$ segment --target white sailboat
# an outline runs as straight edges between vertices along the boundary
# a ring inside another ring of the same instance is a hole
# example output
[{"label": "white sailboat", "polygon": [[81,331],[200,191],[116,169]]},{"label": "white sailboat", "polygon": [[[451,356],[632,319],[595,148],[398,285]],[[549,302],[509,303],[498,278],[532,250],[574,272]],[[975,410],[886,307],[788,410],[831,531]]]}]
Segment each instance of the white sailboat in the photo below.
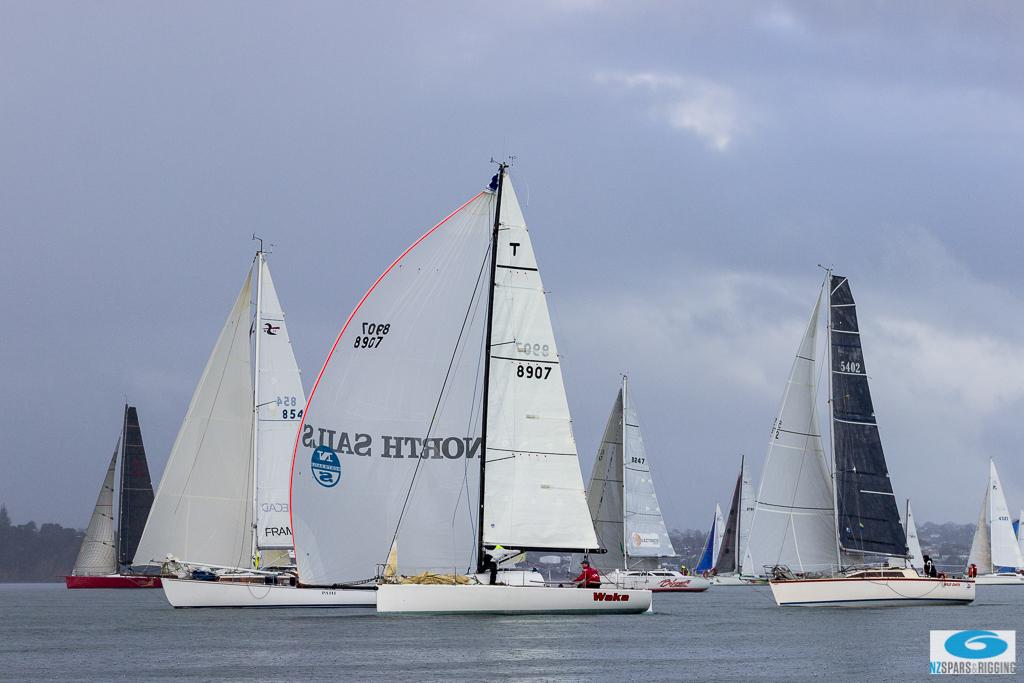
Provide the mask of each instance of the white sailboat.
[{"label": "white sailboat", "polygon": [[764,580],[753,576],[745,577],[740,572],[742,559],[746,553],[754,507],[753,487],[745,463],[745,457],[741,455],[741,465],[734,489],[728,517],[725,523],[723,536],[715,565],[715,574],[711,578],[712,585],[721,586],[743,586],[765,584]]},{"label": "white sailboat", "polygon": [[[298,588],[290,558],[292,543],[288,503],[288,488],[291,453],[306,401],[281,307],[261,246],[200,379],[170,455],[137,553],[140,560],[165,566],[164,593],[174,607],[373,606],[373,592]],[[249,313],[254,298],[255,314]]]},{"label": "white sailboat", "polygon": [[870,558],[908,558],[907,538],[892,491],[868,385],[855,304],[848,280],[828,270],[823,286],[828,298],[829,420],[832,445],[831,465],[824,455],[816,412],[816,344],[818,317],[822,300],[820,293],[796,357],[773,430],[755,508],[753,525],[743,566],[765,570],[777,605],[852,607],[927,604],[965,604],[974,600],[975,586],[973,580],[923,577],[911,567],[866,566]]},{"label": "white sailboat", "polygon": [[490,185],[417,240],[376,281],[346,321],[313,388],[293,464],[291,498],[298,572],[306,583],[377,586],[377,610],[384,613],[544,613],[643,612],[651,606],[651,591],[541,587],[522,573],[494,571],[504,584],[487,585],[491,560],[529,550],[592,553],[599,549],[587,506],[555,340],[531,240],[504,163]]},{"label": "white sailboat", "polygon": [[636,408],[629,390],[627,377],[623,376],[622,383],[607,423],[593,468],[587,492],[587,499],[592,521],[601,545],[608,552],[590,557],[591,563],[603,572],[612,584],[619,587],[649,589],[655,592],[700,592],[709,588],[709,582],[704,578],[662,568],[658,558],[676,556],[667,531],[653,483],[649,457],[645,449]]},{"label": "white sailboat", "polygon": [[1002,486],[994,462],[990,460],[989,478],[968,560],[968,569],[973,565],[977,570],[976,582],[980,585],[1024,585],[1024,575],[1016,571],[1024,567],[1024,560],[1018,540],[1015,536]]}]

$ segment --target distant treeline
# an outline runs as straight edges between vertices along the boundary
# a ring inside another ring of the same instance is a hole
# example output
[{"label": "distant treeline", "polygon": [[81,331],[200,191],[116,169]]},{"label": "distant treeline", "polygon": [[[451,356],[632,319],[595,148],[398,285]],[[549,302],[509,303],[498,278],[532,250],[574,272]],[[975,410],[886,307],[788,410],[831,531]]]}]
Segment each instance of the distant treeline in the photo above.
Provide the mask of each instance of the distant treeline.
[{"label": "distant treeline", "polygon": [[0,582],[37,581],[59,581],[72,570],[84,533],[80,530],[65,528],[57,524],[47,523],[37,526],[35,521],[13,526],[5,506],[0,506]]}]

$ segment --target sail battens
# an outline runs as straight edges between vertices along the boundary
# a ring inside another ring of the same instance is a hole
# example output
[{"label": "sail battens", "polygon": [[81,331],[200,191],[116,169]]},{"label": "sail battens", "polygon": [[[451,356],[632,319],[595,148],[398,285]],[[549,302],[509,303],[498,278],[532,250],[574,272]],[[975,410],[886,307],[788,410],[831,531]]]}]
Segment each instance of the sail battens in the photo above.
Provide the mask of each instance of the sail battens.
[{"label": "sail battens", "polygon": [[779,428],[777,431],[783,433],[791,434],[801,436],[812,438],[821,438],[821,435],[816,433],[804,432],[789,430]]},{"label": "sail battens", "polygon": [[871,421],[856,420],[844,419],[836,417],[832,421],[839,423],[855,425],[861,425],[873,427],[878,427],[877,422]]},{"label": "sail battens", "polygon": [[862,489],[859,491],[862,493],[879,495],[894,496],[894,493],[890,491],[889,492],[883,491],[878,491]]},{"label": "sail battens", "polygon": [[114,538],[113,513],[113,485],[117,460],[123,443],[120,438],[111,459],[97,498],[96,503],[72,572],[76,576],[90,576],[112,574],[117,570],[117,559]]},{"label": "sail battens", "polygon": [[496,264],[496,268],[514,269],[515,270],[528,271],[537,272],[539,268],[532,267],[516,266],[512,265],[500,264]]}]

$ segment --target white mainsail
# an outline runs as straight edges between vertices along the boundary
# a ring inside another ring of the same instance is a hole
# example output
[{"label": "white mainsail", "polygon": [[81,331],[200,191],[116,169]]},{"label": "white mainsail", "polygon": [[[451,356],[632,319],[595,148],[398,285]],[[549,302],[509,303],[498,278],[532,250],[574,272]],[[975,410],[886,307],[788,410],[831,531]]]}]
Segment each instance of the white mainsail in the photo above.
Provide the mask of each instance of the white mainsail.
[{"label": "white mainsail", "polygon": [[[675,555],[662,514],[653,482],[649,459],[645,450],[636,407],[624,376],[621,393],[624,397],[624,456],[623,460],[625,543],[630,567],[657,568],[656,558]],[[646,563],[640,564],[633,562],[634,558],[647,558]]]},{"label": "white mainsail", "polygon": [[136,564],[160,564],[168,554],[192,563],[239,567],[250,567],[252,516],[252,385],[249,312],[252,278],[248,275],[220,334],[194,393],[165,468],[136,555]]},{"label": "white mainsail", "polygon": [[717,558],[720,556],[723,538],[724,538],[725,528],[724,518],[721,509],[720,505],[716,502],[714,525],[715,534],[714,543],[712,551],[713,562],[717,562]]},{"label": "white mainsail", "polygon": [[988,522],[988,517],[990,506],[990,485],[986,490],[980,511],[967,562],[968,566],[975,565],[979,573],[985,574],[993,572],[993,566],[991,550],[990,530]]},{"label": "white mainsail", "polygon": [[121,448],[121,440],[119,439],[100,490],[96,503],[72,572],[73,576],[95,576],[112,574],[117,571],[116,551],[114,535],[113,514],[113,485],[117,461]]},{"label": "white mainsail", "polygon": [[259,335],[257,366],[258,377],[257,416],[257,491],[256,528],[258,549],[290,549],[292,545],[288,502],[291,461],[297,431],[306,403],[306,399],[281,305],[263,251],[258,254],[259,297],[258,329],[253,332]]},{"label": "white mainsail", "polygon": [[624,520],[623,481],[624,468],[623,463],[623,394],[620,388],[608,419],[593,467],[587,493],[588,504],[591,516],[601,547],[606,549],[607,553],[595,555],[592,559],[596,566],[607,570],[626,568]]},{"label": "white mainsail", "polygon": [[746,554],[752,524],[755,501],[752,480],[744,458],[741,464],[741,493],[739,523],[739,537],[737,559],[742,560]]},{"label": "white mainsail", "polygon": [[919,570],[923,570],[923,556],[913,515],[909,499],[907,500],[906,521],[906,532],[908,552],[908,556],[906,562],[907,565]]},{"label": "white mainsail", "polygon": [[1014,569],[1024,567],[1024,561],[1013,528],[1004,492],[994,462],[990,460],[990,501],[989,516],[991,547],[991,561],[994,568],[1010,568]]},{"label": "white mainsail", "polygon": [[785,564],[795,571],[823,570],[840,564],[837,556],[834,499],[830,470],[825,458],[816,407],[816,369],[817,335],[822,296],[820,292],[787,381],[778,415],[774,423],[757,496],[747,546],[741,571],[744,575],[764,576],[766,567]]},{"label": "white mainsail", "polygon": [[493,299],[490,385],[488,399],[483,544],[517,548],[598,548],[597,539],[589,513],[558,354],[540,274],[530,238],[512,183],[504,180]]}]

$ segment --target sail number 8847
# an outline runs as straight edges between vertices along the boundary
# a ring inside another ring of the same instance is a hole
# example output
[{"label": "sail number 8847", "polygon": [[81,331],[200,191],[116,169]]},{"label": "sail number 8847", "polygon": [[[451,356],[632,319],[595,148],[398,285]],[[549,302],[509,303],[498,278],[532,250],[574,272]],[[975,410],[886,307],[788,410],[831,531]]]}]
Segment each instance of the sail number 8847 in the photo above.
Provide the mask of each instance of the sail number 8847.
[{"label": "sail number 8847", "polygon": [[354,341],[353,348],[361,349],[364,348],[369,349],[378,348],[390,330],[390,323],[372,323],[362,322],[362,334],[355,336]]},{"label": "sail number 8847", "polygon": [[539,379],[547,379],[551,373],[551,366],[547,366],[518,364],[516,368],[516,376],[520,378]]}]

